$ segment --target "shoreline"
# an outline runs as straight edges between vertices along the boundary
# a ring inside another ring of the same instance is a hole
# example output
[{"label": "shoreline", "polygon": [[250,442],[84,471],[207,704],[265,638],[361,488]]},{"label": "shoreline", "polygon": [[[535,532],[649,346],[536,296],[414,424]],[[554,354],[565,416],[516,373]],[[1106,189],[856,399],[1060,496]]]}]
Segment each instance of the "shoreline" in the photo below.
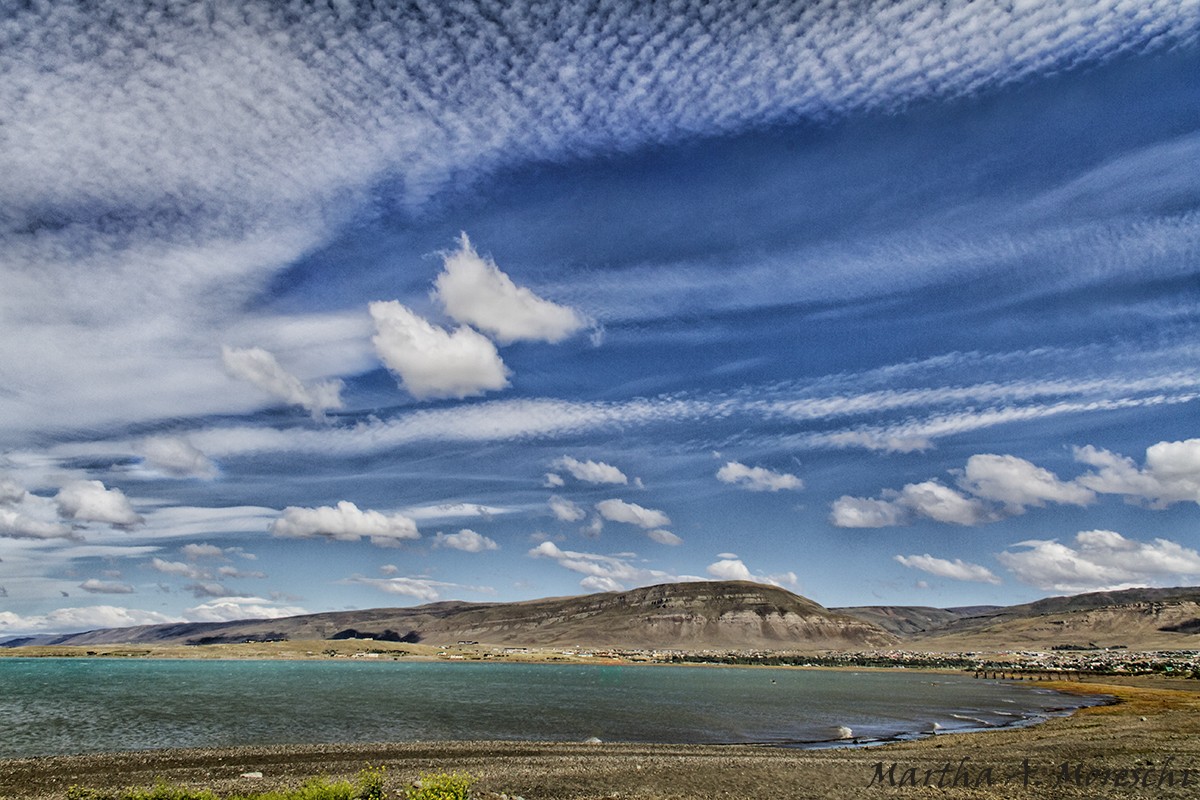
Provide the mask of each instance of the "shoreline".
[{"label": "shoreline", "polygon": [[[560,743],[503,741],[386,743],[160,750],[0,760],[0,798],[63,798],[69,785],[106,789],[153,785],[157,780],[224,794],[293,787],[314,776],[351,777],[368,765],[386,766],[388,787],[396,791],[427,771],[467,771],[478,780],[473,797],[490,800],[504,794],[531,799],[589,800],[616,796],[664,800],[767,797],[848,799],[874,793],[883,796],[913,796],[914,792],[951,791],[955,797],[1045,797],[1048,790],[1058,797],[1127,796],[1133,770],[1145,781],[1149,768],[1160,780],[1145,797],[1194,797],[1200,788],[1200,687],[1175,685],[1171,678],[1121,682],[1045,683],[1039,687],[1081,695],[1112,695],[1112,704],[1086,707],[1033,725],[926,737],[863,747],[805,749],[763,745],[650,745],[630,743]],[[974,782],[969,788],[945,785],[955,771]],[[239,777],[261,771],[263,778]]]}]

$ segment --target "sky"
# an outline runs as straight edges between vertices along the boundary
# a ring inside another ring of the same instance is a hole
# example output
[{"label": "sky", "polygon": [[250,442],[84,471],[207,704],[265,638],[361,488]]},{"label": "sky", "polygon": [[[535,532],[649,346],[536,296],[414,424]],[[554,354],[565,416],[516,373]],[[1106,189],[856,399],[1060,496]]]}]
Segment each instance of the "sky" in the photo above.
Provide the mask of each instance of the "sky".
[{"label": "sky", "polygon": [[352,2],[154,2],[0,4],[0,487],[0,636],[176,621],[207,621],[446,601],[498,602],[616,590],[679,580],[745,579],[776,584],[825,604],[1004,605],[1105,588],[1200,585],[1200,1],[1190,0],[695,2],[413,2],[372,9]]}]

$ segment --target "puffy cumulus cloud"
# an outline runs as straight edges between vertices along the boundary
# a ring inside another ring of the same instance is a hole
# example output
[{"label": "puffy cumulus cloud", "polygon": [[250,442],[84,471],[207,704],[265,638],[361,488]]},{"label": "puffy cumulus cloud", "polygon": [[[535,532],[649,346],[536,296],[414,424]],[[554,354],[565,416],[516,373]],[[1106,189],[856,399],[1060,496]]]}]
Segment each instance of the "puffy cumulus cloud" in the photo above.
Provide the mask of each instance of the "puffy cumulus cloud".
[{"label": "puffy cumulus cloud", "polygon": [[212,579],[212,574],[189,563],[167,561],[156,556],[149,563],[150,568],[160,573],[182,577],[195,581]]},{"label": "puffy cumulus cloud", "polygon": [[528,551],[528,555],[533,558],[545,558],[555,561],[559,566],[585,576],[581,581],[581,587],[590,591],[617,591],[637,586],[674,581],[680,579],[667,572],[637,566],[625,557],[564,550],[552,542],[546,541]]},{"label": "puffy cumulus cloud", "polygon": [[829,519],[834,526],[845,528],[877,528],[905,524],[909,519],[909,511],[891,500],[854,497],[846,495],[839,498],[832,503]]},{"label": "puffy cumulus cloud", "polygon": [[94,578],[83,581],[78,587],[89,594],[130,594],[134,593],[134,589],[132,585],[114,581],[104,581]]},{"label": "puffy cumulus cloud", "polygon": [[183,620],[156,612],[103,605],[59,608],[42,615],[22,616],[12,612],[0,611],[0,633],[7,635],[26,634],[73,633],[92,630],[178,622]]},{"label": "puffy cumulus cloud", "polygon": [[403,388],[417,399],[444,398],[465,398],[508,387],[510,372],[501,359],[495,346],[489,339],[468,327],[462,326],[450,332],[425,320],[397,301],[372,302],[369,307],[376,331],[372,341],[381,360],[398,377]]},{"label": "puffy cumulus cloud", "polygon": [[918,516],[941,522],[962,525],[975,525],[983,522],[992,521],[996,518],[983,503],[976,499],[968,497],[935,481],[926,481],[921,483],[906,485],[895,500]]},{"label": "puffy cumulus cloud", "polygon": [[544,474],[543,486],[546,488],[557,488],[565,486],[565,482],[561,476],[556,473],[550,472]]},{"label": "puffy cumulus cloud", "polygon": [[62,487],[54,498],[60,513],[63,517],[83,522],[100,522],[122,527],[127,527],[144,522],[143,518],[135,512],[125,495],[119,489],[106,487],[100,480],[81,480],[69,483]]},{"label": "puffy cumulus cloud", "polygon": [[708,566],[705,571],[710,575],[720,580],[735,580],[750,581],[755,580],[748,567],[739,559],[721,559]]},{"label": "puffy cumulus cloud", "polygon": [[894,560],[907,567],[924,571],[937,576],[954,580],[981,582],[998,585],[1002,582],[997,576],[985,567],[957,559],[952,561],[925,554],[908,556],[898,555],[894,556]]},{"label": "puffy cumulus cloud", "polygon": [[1076,460],[1091,467],[1095,470],[1078,478],[1078,483],[1097,493],[1122,495],[1131,501],[1143,503],[1152,508],[1162,509],[1176,502],[1200,502],[1200,439],[1189,439],[1184,441],[1160,442],[1147,448],[1144,467],[1139,468],[1132,459],[1090,446],[1076,448],[1074,452]]},{"label": "puffy cumulus cloud", "polygon": [[375,545],[391,545],[401,541],[417,539],[420,535],[415,522],[402,514],[387,514],[372,510],[360,510],[353,502],[341,501],[334,507],[323,506],[315,508],[289,507],[270,526],[271,533],[278,537],[300,538],[325,537],[341,541],[356,541],[367,536]]},{"label": "puffy cumulus cloud", "polygon": [[733,554],[725,553],[719,555],[717,561],[709,565],[706,570],[709,576],[718,580],[741,580],[774,585],[783,588],[794,588],[798,586],[798,579],[795,573],[790,571],[785,573],[768,575],[752,573],[748,566]]},{"label": "puffy cumulus cloud", "polygon": [[11,508],[0,508],[0,537],[26,539],[80,538],[70,527],[60,523],[42,520],[22,513]]},{"label": "puffy cumulus cloud", "polygon": [[255,597],[219,597],[185,610],[184,617],[191,622],[223,622],[250,619],[273,619],[308,614],[307,610],[300,606],[282,605],[273,600]]},{"label": "puffy cumulus cloud", "polygon": [[217,465],[184,437],[176,436],[154,436],[141,441],[134,450],[143,457],[145,465],[165,474],[176,477],[193,477],[207,479],[215,478],[218,473]]},{"label": "puffy cumulus cloud", "polygon": [[1000,552],[996,557],[1020,581],[1044,590],[1075,592],[1107,590],[1193,581],[1200,575],[1200,553],[1170,540],[1160,538],[1147,542],[1129,539],[1114,531],[1094,530],[1077,533],[1073,546],[1053,540],[1030,540],[1015,544],[1023,550]]},{"label": "puffy cumulus cloud", "polygon": [[326,410],[342,408],[340,394],[344,384],[339,380],[325,381],[306,385],[297,377],[283,368],[272,353],[257,347],[243,349],[222,345],[221,353],[223,366],[232,377],[247,381],[271,395],[291,405],[297,405],[307,410],[316,418],[321,418]]},{"label": "puffy cumulus cloud", "polygon": [[187,558],[191,560],[197,560],[206,558],[221,559],[225,558],[225,551],[220,547],[205,543],[191,543],[184,545],[181,549],[181,553]]},{"label": "puffy cumulus cloud", "polygon": [[670,531],[663,529],[655,529],[647,532],[647,536],[652,540],[661,544],[672,546],[677,546],[683,543],[683,539]]},{"label": "puffy cumulus cloud", "polygon": [[564,455],[554,462],[554,466],[569,473],[577,480],[594,484],[625,485],[629,482],[627,476],[618,468],[603,462],[598,462],[589,460],[581,461],[569,456]]},{"label": "puffy cumulus cloud", "polygon": [[565,522],[576,522],[581,520],[586,516],[586,512],[577,504],[570,500],[553,494],[548,500],[548,504],[556,519]]},{"label": "puffy cumulus cloud", "polygon": [[908,524],[918,517],[945,523],[971,526],[999,519],[989,507],[978,499],[969,497],[936,481],[926,481],[921,483],[905,485],[899,492],[888,490],[878,499],[843,496],[832,503],[830,519],[835,526],[851,528],[869,528]]},{"label": "puffy cumulus cloud", "polygon": [[716,476],[719,481],[753,491],[801,490],[804,485],[802,480],[795,475],[777,472],[761,467],[750,467],[735,461],[729,461],[717,471]]},{"label": "puffy cumulus cloud", "polygon": [[4,505],[17,503],[21,501],[25,498],[27,493],[25,489],[13,480],[6,478],[0,478],[0,505]]},{"label": "puffy cumulus cloud", "polygon": [[447,548],[473,553],[499,549],[499,545],[495,541],[472,530],[465,528],[456,533],[448,534],[440,532],[436,534],[434,541],[434,547]]},{"label": "puffy cumulus cloud", "polygon": [[665,527],[671,524],[670,518],[664,512],[654,509],[645,508],[637,504],[625,502],[619,499],[609,499],[599,502],[595,506],[600,516],[609,521],[627,523],[648,529]]},{"label": "puffy cumulus cloud", "polygon": [[523,341],[559,342],[585,327],[589,321],[576,310],[540,298],[527,288],[519,287],[490,259],[478,256],[464,232],[461,236],[459,249],[444,256],[444,269],[435,280],[435,295],[451,318],[485,332],[501,344]]},{"label": "puffy cumulus cloud", "polygon": [[1086,506],[1095,500],[1095,492],[1077,483],[1061,481],[1055,474],[1028,461],[1011,455],[982,454],[970,456],[958,485],[977,497],[1001,503],[1008,514],[1022,514],[1028,506],[1043,507],[1047,502],[1080,506]]}]

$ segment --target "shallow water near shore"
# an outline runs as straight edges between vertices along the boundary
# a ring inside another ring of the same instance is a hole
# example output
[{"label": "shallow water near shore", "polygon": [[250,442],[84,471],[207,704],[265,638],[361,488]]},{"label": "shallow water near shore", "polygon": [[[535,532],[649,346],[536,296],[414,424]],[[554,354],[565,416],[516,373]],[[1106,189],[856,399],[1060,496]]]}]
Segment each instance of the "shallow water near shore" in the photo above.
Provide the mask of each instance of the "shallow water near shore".
[{"label": "shallow water near shore", "polygon": [[353,661],[221,661],[16,658],[0,660],[0,717],[6,729],[0,740],[0,758],[154,749],[280,744],[444,740],[608,741],[683,744],[757,743],[807,747],[867,743],[932,734],[1028,724],[1099,700],[971,677],[906,671],[845,671],[594,665],[465,664]]}]

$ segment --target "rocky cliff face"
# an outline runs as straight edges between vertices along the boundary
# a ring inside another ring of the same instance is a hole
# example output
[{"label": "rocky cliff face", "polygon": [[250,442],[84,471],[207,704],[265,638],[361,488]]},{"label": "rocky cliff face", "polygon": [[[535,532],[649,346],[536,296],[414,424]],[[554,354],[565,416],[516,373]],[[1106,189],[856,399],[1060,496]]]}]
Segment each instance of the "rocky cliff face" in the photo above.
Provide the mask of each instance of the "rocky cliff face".
[{"label": "rocky cliff face", "polygon": [[464,641],[513,646],[563,646],[704,649],[852,649],[890,646],[897,641],[893,635],[870,623],[830,611],[812,601],[779,588],[745,581],[664,584],[621,592],[503,604],[441,603],[413,608],[336,612],[272,620],[153,626],[98,631],[59,637],[39,637],[39,644],[167,643],[196,644],[276,639],[326,639],[354,637],[432,643]]}]

